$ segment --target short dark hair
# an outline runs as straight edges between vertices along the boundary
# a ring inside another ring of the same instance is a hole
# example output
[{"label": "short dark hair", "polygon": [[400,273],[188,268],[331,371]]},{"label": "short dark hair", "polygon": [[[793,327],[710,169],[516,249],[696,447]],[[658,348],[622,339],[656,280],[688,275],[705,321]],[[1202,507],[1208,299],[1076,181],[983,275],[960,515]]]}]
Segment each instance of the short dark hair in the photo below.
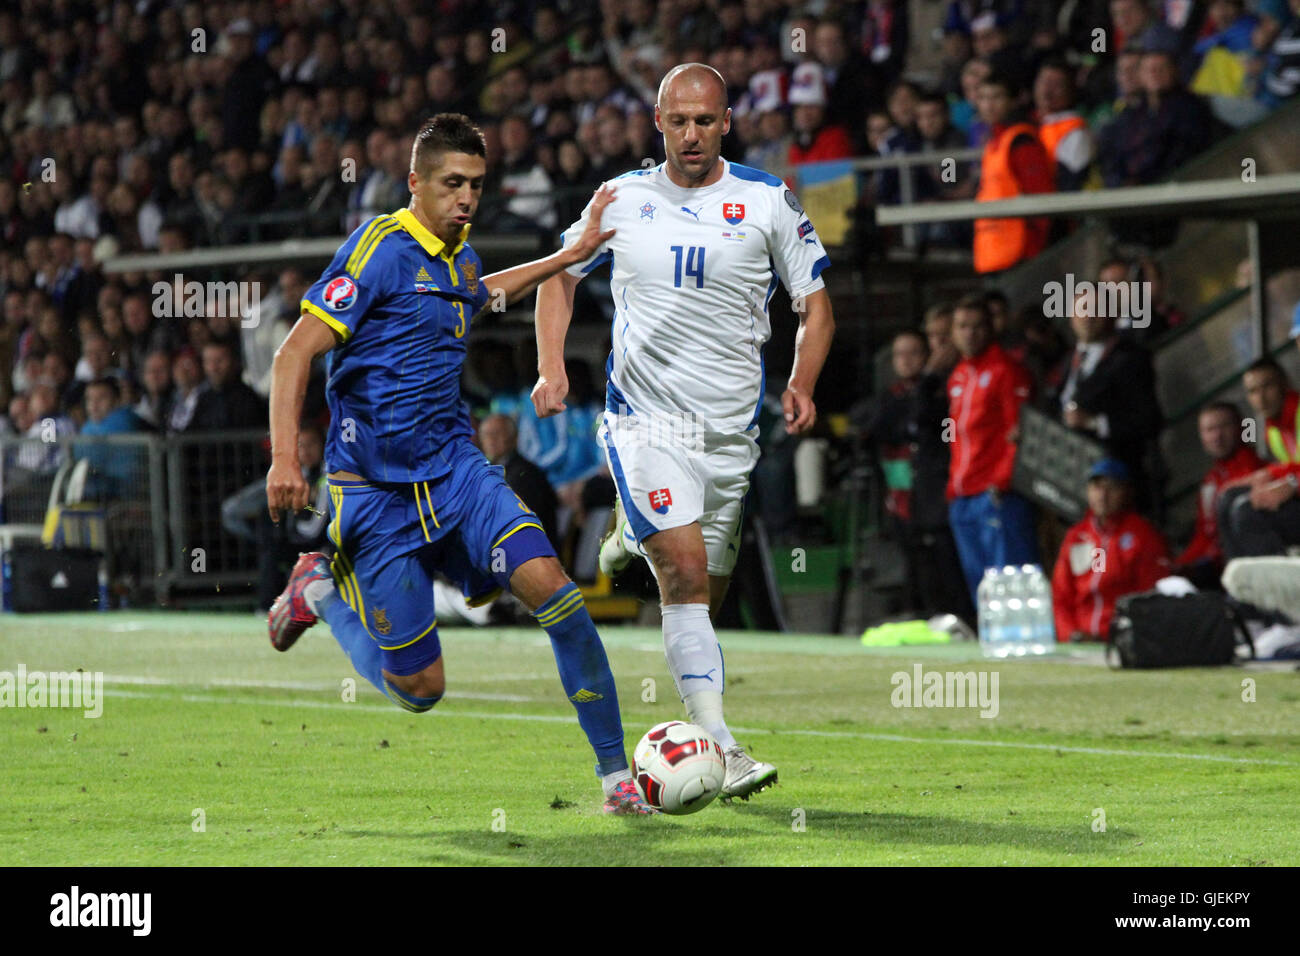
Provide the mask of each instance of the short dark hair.
[{"label": "short dark hair", "polygon": [[949,112],[949,106],[947,98],[940,92],[931,90],[922,93],[918,101],[918,105],[927,104],[935,104],[940,106],[946,114]]},{"label": "short dark hair", "polygon": [[992,316],[985,293],[972,293],[964,296],[957,302],[953,310],[955,319],[955,312],[959,310],[966,310],[977,311],[981,316],[984,322],[992,324]]},{"label": "short dark hair", "polygon": [[1198,415],[1204,415],[1208,413],[1226,413],[1235,421],[1239,422],[1243,420],[1239,406],[1233,402],[1225,400],[1219,400],[1208,403],[1199,410]]},{"label": "short dark hair", "polygon": [[445,152],[457,152],[486,157],[486,146],[482,132],[466,115],[458,113],[440,113],[425,121],[416,135],[412,155],[412,167],[421,178],[428,175],[437,162],[436,157]]},{"label": "short dark hair", "polygon": [[891,339],[891,344],[904,337],[909,337],[917,339],[921,344],[923,351],[928,354],[929,352],[929,344],[928,339],[922,330],[911,328],[906,328],[896,332]]},{"label": "short dark hair", "polygon": [[103,376],[89,382],[87,386],[87,390],[92,387],[103,387],[109,389],[115,401],[119,399],[121,394],[120,386],[116,378],[109,376]]},{"label": "short dark hair", "polygon": [[1266,356],[1257,360],[1245,369],[1243,376],[1252,372],[1263,371],[1269,371],[1275,374],[1283,385],[1289,384],[1289,380],[1287,374],[1278,362],[1270,356]]},{"label": "short dark hair", "polygon": [[995,70],[980,82],[981,86],[989,85],[1001,87],[1012,100],[1019,95],[1021,87],[1015,78],[1003,70]]}]

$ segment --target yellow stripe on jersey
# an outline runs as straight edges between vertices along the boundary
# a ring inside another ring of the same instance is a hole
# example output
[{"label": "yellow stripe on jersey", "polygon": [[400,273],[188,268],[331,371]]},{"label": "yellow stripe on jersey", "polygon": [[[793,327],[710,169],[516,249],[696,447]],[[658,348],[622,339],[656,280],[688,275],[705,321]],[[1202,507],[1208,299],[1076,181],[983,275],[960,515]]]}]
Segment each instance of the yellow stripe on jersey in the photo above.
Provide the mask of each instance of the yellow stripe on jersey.
[{"label": "yellow stripe on jersey", "polygon": [[394,223],[385,227],[376,233],[368,249],[364,252],[352,274],[355,278],[360,279],[363,271],[374,253],[378,249],[384,238],[401,228]]},{"label": "yellow stripe on jersey", "polygon": [[304,298],[301,302],[301,310],[305,311],[318,318],[339,335],[345,341],[352,335],[352,331],[332,316],[318,306]]},{"label": "yellow stripe on jersey", "polygon": [[495,542],[493,543],[492,547],[496,547],[518,531],[529,527],[536,528],[544,534],[545,530],[538,524],[534,522],[524,522],[514,527]]},{"label": "yellow stripe on jersey", "polygon": [[381,650],[393,651],[407,647],[415,643],[424,637],[434,629],[437,625],[437,618],[422,632],[416,637],[411,640],[395,646],[379,645]]},{"label": "yellow stripe on jersey", "polygon": [[427,542],[431,541],[427,528],[427,524],[423,512],[423,506],[420,497],[419,488],[417,484],[413,483],[413,488],[415,491],[417,510],[424,535]]},{"label": "yellow stripe on jersey", "polygon": [[[425,496],[429,506],[430,517],[433,521],[436,528],[440,529],[440,524],[438,521],[431,499],[428,487],[427,482],[423,483]],[[418,496],[418,489],[417,491],[417,498]]]},{"label": "yellow stripe on jersey", "polygon": [[345,265],[344,271],[355,275],[357,265],[369,247],[377,232],[395,222],[392,216],[383,215],[377,217],[367,225],[347,261]]}]

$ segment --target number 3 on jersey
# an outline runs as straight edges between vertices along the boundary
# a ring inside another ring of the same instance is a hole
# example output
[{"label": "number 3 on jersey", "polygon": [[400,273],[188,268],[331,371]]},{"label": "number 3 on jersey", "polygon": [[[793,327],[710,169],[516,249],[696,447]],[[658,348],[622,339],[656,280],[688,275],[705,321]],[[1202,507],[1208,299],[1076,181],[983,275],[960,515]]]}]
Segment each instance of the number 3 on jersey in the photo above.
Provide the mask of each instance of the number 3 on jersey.
[{"label": "number 3 on jersey", "polygon": [[[688,278],[693,276],[695,280],[695,288],[702,289],[704,276],[705,247],[694,247],[685,248],[679,245],[674,245],[669,248],[675,255],[674,288],[682,288],[683,271]],[[683,270],[683,254],[685,250],[685,266]]]}]

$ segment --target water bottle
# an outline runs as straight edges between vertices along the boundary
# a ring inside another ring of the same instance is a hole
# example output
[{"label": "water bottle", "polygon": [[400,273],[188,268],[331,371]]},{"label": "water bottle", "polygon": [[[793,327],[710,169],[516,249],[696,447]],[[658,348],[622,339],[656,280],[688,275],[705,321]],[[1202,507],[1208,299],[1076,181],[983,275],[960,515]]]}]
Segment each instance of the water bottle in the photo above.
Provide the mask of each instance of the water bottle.
[{"label": "water bottle", "polygon": [[980,639],[986,655],[1002,657],[1008,654],[1007,581],[997,567],[987,568],[978,590],[979,606]]},{"label": "water bottle", "polygon": [[98,570],[98,610],[102,612],[109,610],[109,592],[108,585],[109,581],[106,560],[100,559]]},{"label": "water bottle", "polygon": [[1044,573],[1039,565],[1028,565],[1024,567],[1030,572],[1030,595],[1032,623],[1031,652],[1035,654],[1048,654],[1055,652],[1055,627],[1051,596],[1050,586]]},{"label": "water bottle", "polygon": [[1023,656],[1028,651],[1029,623],[1027,612],[1027,587],[1028,579],[1020,573],[1020,569],[1012,566],[1002,568],[1002,577],[1006,584],[1006,613],[1007,617],[1006,638],[1009,644],[1008,651],[1016,656]]}]

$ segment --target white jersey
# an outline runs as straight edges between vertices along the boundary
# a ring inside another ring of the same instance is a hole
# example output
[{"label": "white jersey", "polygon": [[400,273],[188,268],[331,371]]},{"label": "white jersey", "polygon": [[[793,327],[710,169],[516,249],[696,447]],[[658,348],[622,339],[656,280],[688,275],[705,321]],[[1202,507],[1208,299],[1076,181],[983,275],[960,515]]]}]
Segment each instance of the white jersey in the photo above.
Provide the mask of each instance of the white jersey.
[{"label": "white jersey", "polygon": [[[720,181],[703,188],[682,188],[672,183],[662,166],[629,172],[612,181],[619,195],[603,212],[602,228],[618,231],[587,260],[568,269],[580,276],[610,261],[614,316],[606,404],[612,410],[689,420],[707,432],[735,435],[755,426],[764,388],[762,349],[770,335],[768,306],[779,277],[794,300],[824,287],[821,274],[830,259],[793,192],[774,175],[725,161]],[[571,245],[585,228],[591,205],[561,239]]]}]

